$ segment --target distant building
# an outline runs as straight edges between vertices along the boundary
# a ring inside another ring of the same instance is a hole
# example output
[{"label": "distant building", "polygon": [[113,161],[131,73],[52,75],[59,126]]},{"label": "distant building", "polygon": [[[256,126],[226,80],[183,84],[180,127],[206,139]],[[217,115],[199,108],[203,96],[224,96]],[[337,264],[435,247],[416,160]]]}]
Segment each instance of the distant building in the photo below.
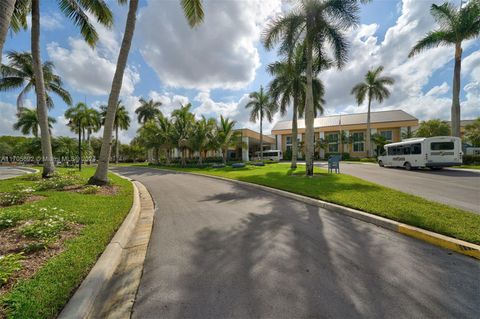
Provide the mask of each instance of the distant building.
[{"label": "distant building", "polygon": [[[366,152],[365,145],[367,113],[358,113],[354,114],[347,114],[316,117],[314,123],[314,137],[317,142],[319,138],[325,141],[325,146],[316,150],[316,156],[324,158],[326,153],[349,153],[351,157],[366,157]],[[378,133],[385,137],[388,142],[397,142],[402,140],[402,134],[406,136],[408,132],[412,132],[418,127],[419,123],[418,119],[402,110],[371,112],[371,135]],[[275,138],[276,149],[282,150],[284,154],[290,150],[292,145],[292,121],[281,121],[276,123],[272,130],[272,134]],[[303,157],[302,147],[305,136],[305,123],[302,118],[298,123],[299,158]],[[348,137],[350,138],[341,140],[340,136]],[[372,144],[372,150],[376,148]]]}]

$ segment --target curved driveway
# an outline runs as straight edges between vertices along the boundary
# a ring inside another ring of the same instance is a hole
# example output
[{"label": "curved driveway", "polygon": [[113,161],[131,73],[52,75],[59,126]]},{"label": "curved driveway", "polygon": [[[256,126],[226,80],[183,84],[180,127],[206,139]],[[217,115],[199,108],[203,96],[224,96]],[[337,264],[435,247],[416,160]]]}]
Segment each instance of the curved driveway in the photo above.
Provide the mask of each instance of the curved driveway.
[{"label": "curved driveway", "polygon": [[144,183],[151,193],[156,203],[155,220],[142,278],[133,311],[133,318],[388,318],[476,318],[480,312],[479,261],[456,254],[352,218],[251,187],[199,176],[170,173],[148,168],[120,167],[114,170]]},{"label": "curved driveway", "polygon": [[11,167],[7,166],[3,167],[0,166],[0,180],[7,179],[23,175],[32,172],[21,168]]}]

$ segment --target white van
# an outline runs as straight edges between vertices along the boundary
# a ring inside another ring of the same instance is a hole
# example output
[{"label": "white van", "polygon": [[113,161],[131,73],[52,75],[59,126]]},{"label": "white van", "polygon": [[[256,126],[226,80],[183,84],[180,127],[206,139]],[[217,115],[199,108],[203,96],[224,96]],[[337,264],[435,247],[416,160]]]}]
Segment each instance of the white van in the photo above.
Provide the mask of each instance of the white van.
[{"label": "white van", "polygon": [[456,166],[462,164],[462,148],[461,139],[457,137],[445,136],[422,138],[415,138],[407,139],[401,142],[388,144],[384,146],[386,155],[378,157],[378,164],[382,167],[386,166],[395,167],[404,167],[408,170],[414,168],[427,167],[433,170],[445,167]]},{"label": "white van", "polygon": [[[282,151],[276,150],[264,150],[263,153],[263,158],[264,160],[279,161],[283,159],[283,156]],[[256,160],[260,160],[260,151],[256,151],[258,152],[255,152],[255,158]]]}]

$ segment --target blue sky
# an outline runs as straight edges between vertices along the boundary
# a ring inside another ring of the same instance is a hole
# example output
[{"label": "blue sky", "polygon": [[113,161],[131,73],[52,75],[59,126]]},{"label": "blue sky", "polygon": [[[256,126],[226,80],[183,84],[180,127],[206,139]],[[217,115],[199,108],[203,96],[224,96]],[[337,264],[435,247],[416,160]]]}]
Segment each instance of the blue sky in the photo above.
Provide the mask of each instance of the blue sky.
[{"label": "blue sky", "polygon": [[[276,52],[266,52],[260,42],[260,35],[266,24],[287,6],[279,0],[245,0],[241,1],[205,0],[205,24],[193,30],[189,29],[182,15],[178,1],[141,0],[135,36],[122,91],[122,99],[132,115],[139,97],[159,99],[163,103],[162,110],[167,114],[181,103],[192,102],[197,115],[215,116],[224,115],[236,119],[238,127],[257,128],[257,124],[248,122],[248,115],[244,108],[250,92],[268,84],[271,78],[265,71],[265,66],[277,59]],[[410,47],[436,25],[428,13],[430,5],[439,1],[391,0],[375,0],[367,5],[362,5],[360,27],[347,31],[351,43],[349,64],[342,70],[330,70],[319,76],[326,85],[326,114],[360,112],[365,111],[365,106],[357,106],[349,93],[352,86],[362,80],[362,76],[369,68],[384,64],[386,74],[393,76],[396,81],[391,98],[382,104],[372,106],[377,110],[401,108],[421,119],[437,118],[448,119],[449,113],[453,67],[453,48],[440,48],[428,51],[413,59],[406,59]],[[95,50],[90,49],[81,39],[77,28],[61,14],[55,1],[42,1],[42,33],[41,37],[42,59],[54,62],[75,102],[85,101],[96,108],[106,102],[126,16],[127,7],[119,7],[115,1],[109,1],[114,12],[115,26],[109,30],[99,26],[98,30],[101,38]],[[464,44],[462,76],[462,118],[480,117],[480,46],[477,38]],[[17,91],[0,94],[0,134],[20,134],[12,129]],[[29,51],[30,35],[29,30],[8,37],[4,50]],[[66,107],[61,100],[55,99],[55,107],[50,114],[58,119],[53,131],[55,135],[69,134],[63,117]],[[138,125],[134,124],[129,130],[122,133],[122,140],[126,142],[135,135]],[[26,104],[33,106],[35,100],[32,94]],[[267,123],[265,133],[270,131]]]}]

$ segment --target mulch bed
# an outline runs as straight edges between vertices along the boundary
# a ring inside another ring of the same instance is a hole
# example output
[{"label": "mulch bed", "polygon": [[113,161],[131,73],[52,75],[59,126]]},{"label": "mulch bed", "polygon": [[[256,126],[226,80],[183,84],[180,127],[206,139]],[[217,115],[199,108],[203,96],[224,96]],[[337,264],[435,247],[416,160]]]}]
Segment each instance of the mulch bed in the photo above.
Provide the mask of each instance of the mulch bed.
[{"label": "mulch bed", "polygon": [[[105,185],[107,186],[102,186],[96,193],[91,195],[116,195],[121,187],[114,185],[116,186]],[[85,186],[81,185],[73,185],[69,186],[65,186],[63,189],[64,191],[81,193],[83,190]]]}]

